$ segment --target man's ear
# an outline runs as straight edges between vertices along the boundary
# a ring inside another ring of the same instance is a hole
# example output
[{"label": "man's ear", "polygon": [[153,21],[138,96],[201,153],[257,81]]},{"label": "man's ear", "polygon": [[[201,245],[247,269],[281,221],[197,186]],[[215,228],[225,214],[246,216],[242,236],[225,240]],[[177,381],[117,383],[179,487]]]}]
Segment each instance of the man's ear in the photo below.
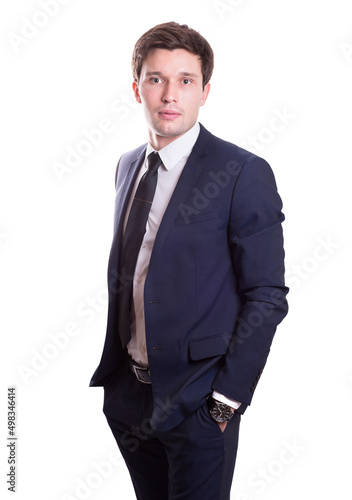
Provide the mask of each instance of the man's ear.
[{"label": "man's ear", "polygon": [[135,98],[138,103],[141,103],[141,98],[139,92],[138,84],[135,80],[132,85]]},{"label": "man's ear", "polygon": [[207,84],[206,84],[203,90],[202,96],[200,102],[200,106],[203,106],[205,103],[207,99],[210,89],[210,83],[209,83]]}]

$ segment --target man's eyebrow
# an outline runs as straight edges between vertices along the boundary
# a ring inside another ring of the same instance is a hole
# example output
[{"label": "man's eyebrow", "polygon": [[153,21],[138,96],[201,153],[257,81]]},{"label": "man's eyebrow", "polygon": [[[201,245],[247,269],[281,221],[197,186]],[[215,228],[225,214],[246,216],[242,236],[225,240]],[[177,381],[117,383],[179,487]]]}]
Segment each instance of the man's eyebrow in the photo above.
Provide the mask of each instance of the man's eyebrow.
[{"label": "man's eyebrow", "polygon": [[152,72],[147,72],[146,75],[147,76],[157,75],[160,76],[162,75],[162,73],[158,71],[150,71]]},{"label": "man's eyebrow", "polygon": [[[195,78],[193,79],[199,78],[199,75],[198,75],[194,73],[186,72],[182,72],[182,71],[178,74],[181,76]],[[149,71],[151,72],[147,72],[146,75],[147,77],[152,76],[163,76],[163,73],[159,71]]]},{"label": "man's eyebrow", "polygon": [[188,72],[181,72],[180,75],[187,77],[196,78],[194,79],[199,78],[199,75],[197,74],[192,73]]}]

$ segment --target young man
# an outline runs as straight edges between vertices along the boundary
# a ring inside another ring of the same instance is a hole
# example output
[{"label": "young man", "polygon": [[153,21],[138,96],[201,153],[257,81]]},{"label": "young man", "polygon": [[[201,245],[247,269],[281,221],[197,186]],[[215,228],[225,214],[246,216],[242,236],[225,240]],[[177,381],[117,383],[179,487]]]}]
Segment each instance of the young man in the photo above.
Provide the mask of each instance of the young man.
[{"label": "young man", "polygon": [[105,386],[104,412],[130,473],[138,500],[228,500],[235,463],[240,419],[251,399],[265,364],[275,330],[287,312],[282,231],[282,205],[271,169],[264,160],[232,144],[215,137],[197,122],[199,110],[207,100],[213,66],[213,52],[207,41],[197,32],[184,25],[166,23],[150,29],[137,41],[133,55],[134,96],[143,108],[148,128],[148,143],[122,156],[117,166],[114,237],[108,266],[109,306],[106,339],[101,361],[91,381],[91,386]]}]

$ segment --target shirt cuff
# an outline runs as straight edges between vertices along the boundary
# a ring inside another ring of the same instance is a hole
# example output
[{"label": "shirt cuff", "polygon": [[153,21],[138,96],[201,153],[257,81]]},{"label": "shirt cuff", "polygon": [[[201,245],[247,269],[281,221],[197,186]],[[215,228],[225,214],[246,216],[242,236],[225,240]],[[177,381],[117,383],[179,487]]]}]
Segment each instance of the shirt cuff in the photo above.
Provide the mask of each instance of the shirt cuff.
[{"label": "shirt cuff", "polygon": [[229,399],[223,395],[217,392],[218,391],[213,391],[212,396],[216,400],[228,405],[236,410],[237,409],[241,406],[241,403],[234,400]]}]

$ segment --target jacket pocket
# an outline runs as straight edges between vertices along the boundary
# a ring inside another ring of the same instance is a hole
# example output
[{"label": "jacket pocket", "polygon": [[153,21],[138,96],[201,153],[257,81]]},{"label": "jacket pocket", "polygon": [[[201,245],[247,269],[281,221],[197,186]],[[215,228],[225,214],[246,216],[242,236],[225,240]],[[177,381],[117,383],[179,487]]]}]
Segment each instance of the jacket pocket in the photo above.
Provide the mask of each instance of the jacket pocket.
[{"label": "jacket pocket", "polygon": [[227,351],[230,342],[232,337],[232,333],[227,333],[219,335],[192,340],[189,341],[189,348],[190,358],[193,360],[197,360],[224,355]]},{"label": "jacket pocket", "polygon": [[213,209],[206,211],[199,211],[199,213],[188,213],[186,212],[179,214],[175,220],[175,226],[181,225],[185,225],[192,224],[218,218],[218,209]]}]

